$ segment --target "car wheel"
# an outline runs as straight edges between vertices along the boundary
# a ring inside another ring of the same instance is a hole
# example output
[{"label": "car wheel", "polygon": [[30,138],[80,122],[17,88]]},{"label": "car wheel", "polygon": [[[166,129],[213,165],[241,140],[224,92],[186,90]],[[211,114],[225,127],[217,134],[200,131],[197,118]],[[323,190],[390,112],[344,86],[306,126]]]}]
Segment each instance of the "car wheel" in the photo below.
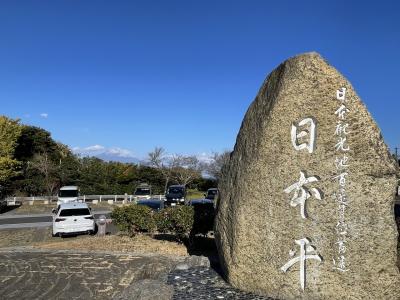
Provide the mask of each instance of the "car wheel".
[{"label": "car wheel", "polygon": [[58,237],[60,235],[58,233],[54,233],[56,234],[52,233],[52,237]]}]

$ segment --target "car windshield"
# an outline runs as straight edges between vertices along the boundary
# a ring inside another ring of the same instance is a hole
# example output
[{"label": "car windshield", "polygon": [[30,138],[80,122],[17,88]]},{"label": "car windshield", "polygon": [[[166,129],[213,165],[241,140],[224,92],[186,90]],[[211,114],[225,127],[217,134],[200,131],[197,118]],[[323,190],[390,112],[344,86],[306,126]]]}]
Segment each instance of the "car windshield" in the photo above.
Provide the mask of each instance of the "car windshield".
[{"label": "car windshield", "polygon": [[150,189],[148,188],[137,188],[135,192],[135,195],[150,195]]},{"label": "car windshield", "polygon": [[173,187],[175,188],[169,188],[168,193],[174,194],[183,193],[183,188]]},{"label": "car windshield", "polygon": [[217,190],[209,190],[208,193],[208,195],[214,195],[214,197],[217,193]]},{"label": "car windshield", "polygon": [[60,190],[59,193],[59,197],[78,197],[78,191],[76,190]]},{"label": "car windshield", "polygon": [[90,215],[90,212],[88,208],[76,208],[74,209],[65,209],[61,210],[60,215],[58,215],[62,217],[73,216],[81,216]]}]

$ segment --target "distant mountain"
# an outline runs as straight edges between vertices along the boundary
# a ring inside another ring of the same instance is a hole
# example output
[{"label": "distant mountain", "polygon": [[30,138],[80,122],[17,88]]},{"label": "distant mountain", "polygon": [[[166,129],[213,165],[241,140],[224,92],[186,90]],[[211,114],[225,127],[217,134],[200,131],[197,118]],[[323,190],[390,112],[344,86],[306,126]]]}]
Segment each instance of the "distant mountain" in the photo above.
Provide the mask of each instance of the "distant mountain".
[{"label": "distant mountain", "polygon": [[108,153],[101,153],[103,154],[93,155],[93,156],[101,159],[105,161],[115,161],[125,163],[129,163],[142,164],[142,162],[140,159],[133,157],[123,157],[115,155]]},{"label": "distant mountain", "polygon": [[116,147],[109,148],[99,145],[89,146],[84,148],[76,147],[72,149],[74,153],[80,156],[84,157],[88,156],[91,157],[96,157],[105,161],[115,161],[124,163],[128,163],[143,164],[144,162],[134,156],[132,152],[129,150]]}]

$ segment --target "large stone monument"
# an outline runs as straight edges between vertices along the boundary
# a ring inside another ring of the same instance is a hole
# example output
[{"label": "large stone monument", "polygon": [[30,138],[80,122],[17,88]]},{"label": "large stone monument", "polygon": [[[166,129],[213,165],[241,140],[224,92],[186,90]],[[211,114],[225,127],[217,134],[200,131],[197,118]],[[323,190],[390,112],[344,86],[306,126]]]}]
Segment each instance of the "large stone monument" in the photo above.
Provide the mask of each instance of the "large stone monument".
[{"label": "large stone monument", "polygon": [[281,299],[400,299],[400,278],[397,266],[397,230],[393,213],[397,167],[383,140],[379,129],[349,82],[335,69],[316,53],[307,53],[287,60],[269,75],[247,112],[243,122],[229,163],[223,171],[216,224],[216,238],[223,269],[229,282],[237,288]]}]

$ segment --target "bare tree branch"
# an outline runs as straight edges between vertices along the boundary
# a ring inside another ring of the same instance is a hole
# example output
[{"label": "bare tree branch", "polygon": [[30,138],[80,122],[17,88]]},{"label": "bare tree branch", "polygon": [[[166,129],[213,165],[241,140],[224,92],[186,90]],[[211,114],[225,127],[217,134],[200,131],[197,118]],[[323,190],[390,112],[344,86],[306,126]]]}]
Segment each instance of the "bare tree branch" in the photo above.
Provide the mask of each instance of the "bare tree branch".
[{"label": "bare tree branch", "polygon": [[218,182],[221,179],[222,175],[222,171],[223,167],[229,163],[230,157],[230,151],[225,151],[221,153],[217,153],[217,152],[213,154],[212,162],[208,163],[205,167],[205,171],[211,176],[215,178]]},{"label": "bare tree branch", "polygon": [[31,167],[36,169],[44,176],[46,188],[48,195],[52,195],[55,191],[59,184],[59,180],[55,175],[57,171],[58,168],[56,164],[52,161],[47,153],[42,153],[44,154],[35,154],[31,164]]},{"label": "bare tree branch", "polygon": [[165,153],[165,149],[161,147],[155,147],[155,148],[152,152],[148,153],[148,159],[150,163],[150,165],[160,170],[165,180],[164,193],[166,193],[167,188],[172,175],[171,173],[172,173],[170,165],[167,160],[167,158]]},{"label": "bare tree branch", "polygon": [[203,169],[203,163],[202,165],[196,156],[173,155],[171,162],[172,173],[173,177],[179,184],[186,185],[190,183],[195,179],[200,177]]}]

